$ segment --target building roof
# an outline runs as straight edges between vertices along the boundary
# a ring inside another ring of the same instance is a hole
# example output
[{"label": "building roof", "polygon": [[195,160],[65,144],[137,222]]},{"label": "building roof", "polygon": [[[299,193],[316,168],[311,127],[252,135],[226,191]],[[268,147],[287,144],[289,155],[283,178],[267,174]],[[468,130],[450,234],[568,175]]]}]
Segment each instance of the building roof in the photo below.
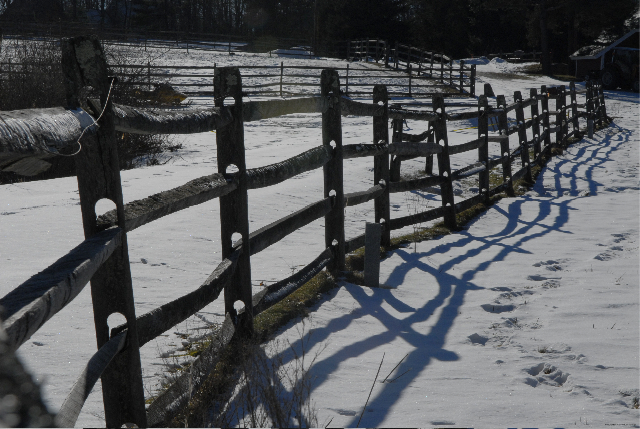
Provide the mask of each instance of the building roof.
[{"label": "building roof", "polygon": [[635,35],[637,38],[640,31],[639,29],[634,29],[614,42],[609,45],[591,45],[583,47],[578,50],[572,55],[570,57],[571,60],[597,59],[626,40]]}]

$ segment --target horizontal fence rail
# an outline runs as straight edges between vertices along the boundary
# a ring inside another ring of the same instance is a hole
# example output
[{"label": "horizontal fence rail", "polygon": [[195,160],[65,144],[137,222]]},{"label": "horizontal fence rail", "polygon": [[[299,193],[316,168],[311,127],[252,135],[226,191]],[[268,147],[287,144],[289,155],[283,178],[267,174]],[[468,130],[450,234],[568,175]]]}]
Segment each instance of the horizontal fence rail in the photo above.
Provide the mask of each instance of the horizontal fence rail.
[{"label": "horizontal fence rail", "polygon": [[[606,123],[607,119],[603,90],[599,83],[589,82],[585,91],[562,87],[533,89],[526,100],[516,91],[511,106],[499,95],[495,108],[489,106],[487,96],[480,96],[470,111],[450,114],[442,96],[434,97],[431,103],[389,106],[387,86],[376,85],[373,103],[356,102],[340,95],[341,81],[336,69],[321,72],[322,96],[297,99],[243,102],[241,75],[237,68],[217,68],[213,91],[234,98],[234,105],[184,110],[136,108],[89,99],[93,113],[77,108],[34,109],[0,113],[6,128],[0,127],[0,160],[11,165],[64,151],[82,144],[77,158],[80,195],[86,239],[65,256],[0,299],[3,326],[7,332],[11,349],[15,350],[57,312],[71,302],[89,281],[96,296],[130,281],[126,233],[175,212],[216,198],[220,199],[224,258],[200,287],[141,316],[135,316],[132,293],[121,290],[117,301],[128,304],[127,323],[109,331],[99,321],[117,310],[102,311],[94,304],[98,350],[82,373],[60,411],[57,422],[67,427],[74,424],[91,387],[102,377],[106,423],[114,427],[130,421],[141,427],[161,424],[190,399],[188,392],[197,390],[232,339],[252,334],[252,318],[284,299],[325,268],[335,273],[344,268],[344,255],[364,245],[364,235],[344,239],[344,207],[373,202],[384,233],[442,218],[447,225],[455,226],[455,215],[502,192],[512,195],[515,180],[531,180],[531,167],[540,164],[552,148]],[[148,133],[193,133],[217,130],[219,168],[234,162],[239,170],[231,174],[222,172],[199,178],[175,188],[126,204],[122,202],[118,165],[109,162],[115,148],[115,132]],[[178,379],[145,410],[144,399],[135,389],[141,387],[139,348],[217,299],[224,290],[226,319],[209,346]],[[322,145],[275,164],[246,170],[242,124],[293,113],[316,113],[323,116]],[[240,286],[251,278],[248,258],[321,217],[325,222],[325,251],[298,272],[247,298]],[[248,190],[274,186],[304,172],[323,168],[325,194],[314,203],[255,231],[250,231],[247,217],[230,210],[227,201],[234,201],[234,210],[240,208]],[[72,53],[95,52],[95,57],[73,66],[85,73],[71,92],[87,84],[103,89],[105,97],[110,81],[100,46],[94,38],[76,38],[65,42],[66,61],[73,64]],[[419,190],[441,194],[442,206],[398,218],[389,218],[389,194]],[[372,156],[375,172],[370,189],[344,194],[342,190],[342,160]],[[341,145],[341,115],[369,116],[373,119],[374,139],[373,144]],[[101,169],[110,180],[116,209],[96,218],[94,204],[105,195],[92,194],[84,181]],[[477,119],[478,137],[462,144],[449,145],[446,123]],[[425,177],[400,181],[401,161],[425,156]],[[478,176],[478,192],[470,198],[455,202],[451,182]],[[477,150],[477,162],[451,172],[450,156]],[[418,134],[404,134],[401,121],[408,119],[426,122],[429,130]],[[489,170],[501,165],[502,183],[490,187]],[[242,239],[232,244],[224,228],[243,228]],[[96,128],[93,118],[103,111],[110,120]],[[228,310],[237,299],[245,302],[244,311]],[[587,128],[581,130],[578,118],[587,118]],[[509,125],[508,112],[515,112],[515,124]],[[577,94],[585,94],[585,103],[577,104]],[[438,161],[438,173],[433,172],[433,155]],[[387,138],[390,119],[393,130],[391,141]],[[516,145],[510,145],[510,135],[517,134]],[[117,377],[112,372],[134,375]],[[556,102],[550,111],[549,100]]]}]

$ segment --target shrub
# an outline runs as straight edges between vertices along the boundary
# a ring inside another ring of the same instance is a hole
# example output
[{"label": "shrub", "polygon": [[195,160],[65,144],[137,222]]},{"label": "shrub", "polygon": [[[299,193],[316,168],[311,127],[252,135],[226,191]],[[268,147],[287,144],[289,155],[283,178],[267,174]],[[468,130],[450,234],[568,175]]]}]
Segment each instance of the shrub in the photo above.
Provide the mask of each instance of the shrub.
[{"label": "shrub", "polygon": [[[66,106],[66,98],[61,65],[61,55],[60,42],[55,40],[4,39],[0,48],[0,111]],[[131,169],[140,166],[161,164],[167,162],[170,157],[165,155],[183,147],[167,135],[137,135],[125,133],[117,133],[118,150],[121,170]],[[0,184],[25,181],[42,180],[75,175],[75,162],[73,157],[58,156],[46,160],[53,165],[45,172],[32,177],[19,176],[14,173],[0,171]],[[148,100],[135,96],[136,83],[147,83],[141,74],[130,74],[113,87],[113,99],[120,103],[136,106],[148,105]],[[107,61],[112,64],[126,64],[129,58],[116,49],[107,50]],[[115,73],[123,70],[111,70]],[[157,101],[155,106],[162,106]]]}]

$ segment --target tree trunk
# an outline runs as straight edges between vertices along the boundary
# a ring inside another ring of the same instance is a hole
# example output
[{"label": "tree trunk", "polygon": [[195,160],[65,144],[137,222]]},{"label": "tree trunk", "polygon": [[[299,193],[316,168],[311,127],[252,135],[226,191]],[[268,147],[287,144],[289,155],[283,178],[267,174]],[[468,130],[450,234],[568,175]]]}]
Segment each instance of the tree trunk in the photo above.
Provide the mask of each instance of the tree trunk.
[{"label": "tree trunk", "polygon": [[551,65],[549,53],[548,38],[547,24],[546,13],[547,13],[546,6],[546,0],[541,0],[539,7],[540,7],[540,33],[542,57],[542,68],[543,74],[547,75],[551,75]]}]

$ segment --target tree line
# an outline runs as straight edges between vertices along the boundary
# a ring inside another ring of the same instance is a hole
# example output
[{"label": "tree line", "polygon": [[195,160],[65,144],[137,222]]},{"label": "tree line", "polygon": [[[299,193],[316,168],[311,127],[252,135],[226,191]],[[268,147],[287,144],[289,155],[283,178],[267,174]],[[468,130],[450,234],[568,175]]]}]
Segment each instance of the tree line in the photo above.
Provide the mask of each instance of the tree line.
[{"label": "tree line", "polygon": [[549,61],[562,62],[579,47],[599,41],[608,42],[622,35],[631,28],[637,28],[638,0],[0,0],[1,20],[47,22],[74,21],[141,31],[178,31],[196,33],[230,34],[251,37],[288,37],[305,39],[315,44],[368,37],[395,41],[442,52],[457,58],[520,50],[543,52]]}]

